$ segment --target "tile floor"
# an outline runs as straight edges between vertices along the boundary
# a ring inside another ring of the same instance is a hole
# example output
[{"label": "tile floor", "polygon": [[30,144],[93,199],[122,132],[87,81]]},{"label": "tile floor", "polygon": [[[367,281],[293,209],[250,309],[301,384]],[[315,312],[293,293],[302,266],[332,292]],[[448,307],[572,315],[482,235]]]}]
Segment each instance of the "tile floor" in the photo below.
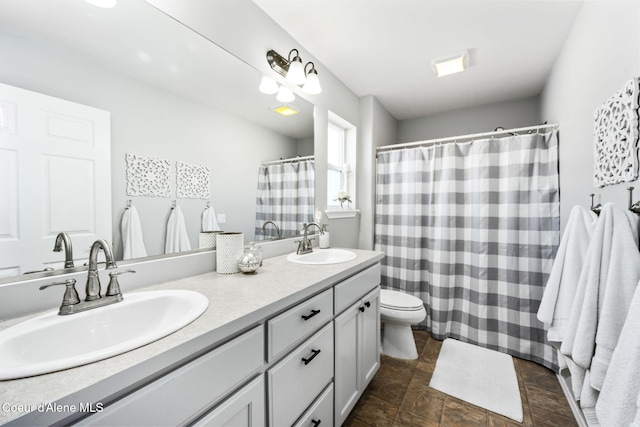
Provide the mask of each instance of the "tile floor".
[{"label": "tile floor", "polygon": [[554,373],[535,363],[514,358],[515,367],[519,383],[524,415],[524,422],[520,423],[470,404],[428,387],[442,342],[435,340],[425,331],[415,331],[414,335],[420,356],[417,361],[405,361],[382,356],[381,367],[345,423],[345,427],[373,426],[378,427],[391,426],[395,427],[468,426],[501,426],[568,427],[577,425],[570,408]]}]

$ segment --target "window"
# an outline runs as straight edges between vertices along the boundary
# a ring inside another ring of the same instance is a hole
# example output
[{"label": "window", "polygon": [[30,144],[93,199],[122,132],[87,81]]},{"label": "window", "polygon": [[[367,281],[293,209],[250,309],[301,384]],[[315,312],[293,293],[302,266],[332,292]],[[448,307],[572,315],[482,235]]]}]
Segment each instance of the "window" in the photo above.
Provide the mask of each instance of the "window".
[{"label": "window", "polygon": [[327,177],[327,207],[334,207],[340,206],[340,202],[336,200],[338,192],[343,191],[348,193],[352,203],[347,203],[345,207],[355,208],[355,127],[331,113],[329,115],[327,157],[328,164]]}]

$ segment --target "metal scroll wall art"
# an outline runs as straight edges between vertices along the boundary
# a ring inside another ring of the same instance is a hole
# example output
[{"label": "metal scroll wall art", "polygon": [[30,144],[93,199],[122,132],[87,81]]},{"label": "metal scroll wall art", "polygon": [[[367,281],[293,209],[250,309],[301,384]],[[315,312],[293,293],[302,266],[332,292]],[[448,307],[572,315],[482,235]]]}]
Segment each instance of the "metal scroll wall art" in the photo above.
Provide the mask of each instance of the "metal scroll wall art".
[{"label": "metal scroll wall art", "polygon": [[632,181],[638,178],[638,147],[639,119],[638,114],[640,90],[638,78],[633,78],[627,82],[623,88],[611,97],[601,106],[596,110],[594,120],[594,186],[601,187],[627,181]]}]

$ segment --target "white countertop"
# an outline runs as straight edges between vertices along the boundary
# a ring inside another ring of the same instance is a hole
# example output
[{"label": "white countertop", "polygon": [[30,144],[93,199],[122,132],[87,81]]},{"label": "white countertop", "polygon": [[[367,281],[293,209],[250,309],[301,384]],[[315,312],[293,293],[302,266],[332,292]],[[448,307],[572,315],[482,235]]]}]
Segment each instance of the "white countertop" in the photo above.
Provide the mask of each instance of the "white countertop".
[{"label": "white countertop", "polygon": [[[283,310],[378,262],[384,253],[364,250],[348,249],[358,254],[354,260],[338,264],[324,265],[309,265],[297,264],[287,261],[285,255],[263,260],[263,265],[255,275],[209,273],[145,288],[139,291],[170,289],[182,289],[198,291],[209,298],[209,307],[198,319],[182,329],[164,338],[121,355],[68,370],[16,380],[0,381],[0,425],[24,415],[18,404],[27,407],[55,401],[97,402],[115,395],[129,382],[141,381],[160,370],[214,344],[218,344],[262,322]],[[42,313],[0,322],[0,330],[7,328]],[[122,279],[121,287],[126,290],[126,280],[136,280],[134,275]]]}]

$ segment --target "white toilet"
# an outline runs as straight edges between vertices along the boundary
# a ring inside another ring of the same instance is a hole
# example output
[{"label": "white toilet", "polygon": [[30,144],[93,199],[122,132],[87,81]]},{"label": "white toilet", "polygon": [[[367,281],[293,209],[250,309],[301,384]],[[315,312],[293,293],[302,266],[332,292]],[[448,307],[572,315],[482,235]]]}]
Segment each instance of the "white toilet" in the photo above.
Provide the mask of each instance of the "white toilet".
[{"label": "white toilet", "polygon": [[380,305],[381,321],[384,325],[382,335],[382,354],[396,358],[403,359],[417,359],[418,355],[412,331],[411,325],[417,324],[423,321],[426,316],[426,311],[422,300],[414,296],[401,292],[392,290],[382,289],[380,296]]}]

